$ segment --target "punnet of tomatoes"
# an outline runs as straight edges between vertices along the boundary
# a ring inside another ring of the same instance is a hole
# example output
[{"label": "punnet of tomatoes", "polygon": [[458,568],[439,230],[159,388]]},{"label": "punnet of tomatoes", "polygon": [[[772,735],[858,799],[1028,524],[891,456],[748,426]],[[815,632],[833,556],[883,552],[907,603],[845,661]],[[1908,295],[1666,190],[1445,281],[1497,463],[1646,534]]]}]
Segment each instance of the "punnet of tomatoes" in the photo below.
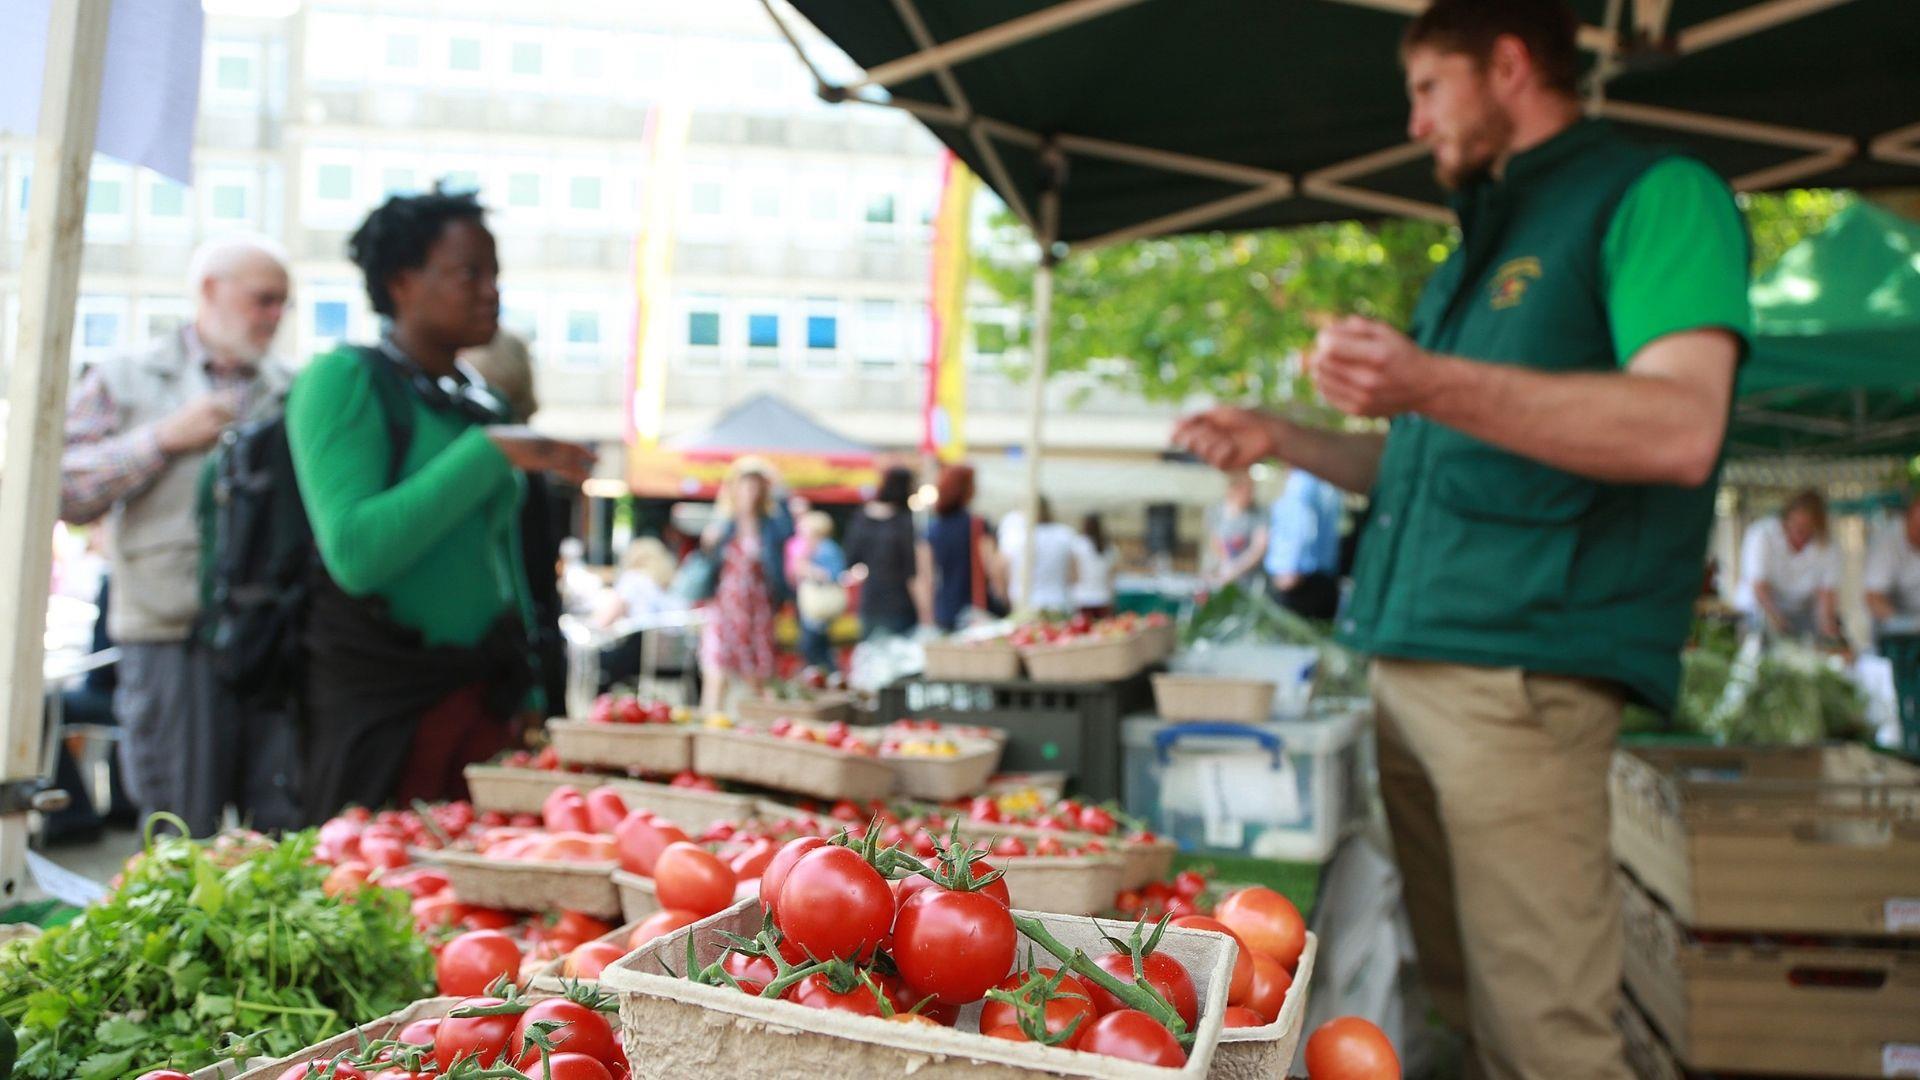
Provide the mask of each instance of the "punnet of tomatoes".
[{"label": "punnet of tomatoes", "polygon": [[693,934],[657,950],[646,962],[692,981],[797,1006],[903,1023],[955,1026],[964,1006],[985,1002],[965,1032],[1175,1067],[1187,1062],[1200,1014],[1196,974],[1162,946],[1170,920],[1105,931],[1097,946],[1071,947],[1058,939],[1045,917],[1010,911],[1004,881],[984,849],[965,842],[955,829],[944,838],[925,834],[935,850],[925,858],[882,838],[889,828],[871,819],[863,830],[844,829],[833,837],[802,836],[783,843],[760,876],[758,907],[741,908],[703,954]]},{"label": "punnet of tomatoes", "polygon": [[599,1080],[627,1080],[632,1071],[609,1015],[615,1007],[614,999],[589,987],[571,985],[563,996],[527,998],[504,980],[458,1002],[444,1017],[423,1018],[399,1026],[387,1036],[336,1055],[296,1060],[276,1080]]},{"label": "punnet of tomatoes", "polygon": [[743,728],[742,731],[767,737],[819,745],[846,753],[861,756],[877,756],[876,743],[870,738],[857,733],[844,721],[819,724],[783,717],[763,729]]},{"label": "punnet of tomatoes", "polygon": [[689,722],[691,714],[685,707],[671,705],[663,701],[642,699],[629,694],[609,693],[598,697],[591,707],[588,717],[591,722],[623,724],[664,724]]}]

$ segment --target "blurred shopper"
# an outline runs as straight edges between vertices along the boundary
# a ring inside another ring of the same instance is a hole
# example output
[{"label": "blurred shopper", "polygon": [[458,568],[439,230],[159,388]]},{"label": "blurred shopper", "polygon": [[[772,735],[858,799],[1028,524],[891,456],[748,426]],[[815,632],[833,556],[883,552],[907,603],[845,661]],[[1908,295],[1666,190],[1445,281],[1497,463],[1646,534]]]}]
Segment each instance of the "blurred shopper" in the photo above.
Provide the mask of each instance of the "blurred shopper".
[{"label": "blurred shopper", "polygon": [[[553,484],[545,471],[523,472],[526,487],[519,521],[522,561],[527,573],[532,616],[534,654],[538,665],[537,680],[550,710],[557,711],[564,706],[567,669],[566,644],[559,627],[560,616],[565,612],[556,567],[561,543],[567,536],[570,501],[566,492]],[[457,360],[470,366],[490,390],[505,402],[513,424],[528,425],[539,408],[532,359],[526,340],[502,328],[487,345],[461,350]]]},{"label": "blurred shopper", "polygon": [[909,502],[915,485],[912,471],[897,465],[886,470],[875,496],[854,516],[848,530],[845,550],[852,579],[861,583],[860,614],[863,639],[882,633],[905,636],[920,625],[931,625],[931,554],[926,543],[917,538]]},{"label": "blurred shopper", "polygon": [[1071,603],[1078,612],[1094,618],[1105,617],[1113,614],[1115,597],[1114,584],[1117,554],[1108,541],[1101,516],[1096,513],[1089,513],[1083,517],[1081,529],[1074,542],[1075,579],[1071,592]]},{"label": "blurred shopper", "polygon": [[1054,520],[1050,501],[1043,496],[1039,501],[1037,523],[1032,532],[1034,556],[1030,595],[1026,592],[1025,571],[1028,539],[1024,528],[1009,529],[1004,523],[1001,530],[1003,550],[1001,562],[1003,587],[1015,611],[1065,613],[1073,611],[1072,590],[1076,580],[1075,549],[1077,534],[1069,527]]},{"label": "blurred shopper", "polygon": [[841,581],[848,568],[845,552],[833,538],[834,524],[830,515],[820,511],[809,511],[800,517],[794,544],[788,546],[787,574],[795,590],[800,636],[800,651],[807,665],[829,672],[836,670],[830,637],[831,623],[847,610],[847,592]]},{"label": "blurred shopper", "polygon": [[1235,583],[1248,590],[1263,590],[1262,562],[1267,552],[1267,526],[1264,515],[1255,504],[1254,484],[1249,474],[1242,471],[1229,475],[1227,491],[1222,502],[1207,512],[1207,547],[1203,560],[1203,574],[1208,585],[1216,588]]},{"label": "blurred shopper", "polygon": [[1920,619],[1920,498],[1908,494],[1897,527],[1884,530],[1868,555],[1864,579],[1866,603],[1876,627],[1895,619]]},{"label": "blurred shopper", "polygon": [[238,804],[242,818],[265,830],[297,826],[290,727],[286,716],[252,715],[223,694],[205,647],[193,637],[200,606],[201,539],[195,503],[207,454],[231,423],[275,413],[292,378],[291,369],[269,354],[288,300],[290,285],[284,253],[264,237],[225,237],[203,244],[192,256],[186,283],[197,307],[193,321],[133,352],[90,365],[81,372],[67,417],[67,448],[63,456],[60,517],[77,525],[105,519],[114,584],[107,613],[108,630],[121,649],[114,709],[122,729],[120,747],[129,795],[145,812],[166,811],[179,815],[196,836],[216,831],[228,803]]},{"label": "blurred shopper", "polygon": [[1339,603],[1339,578],[1341,497],[1337,489],[1304,469],[1290,470],[1280,496],[1271,506],[1264,567],[1272,595],[1286,608],[1306,618],[1327,621],[1334,619]]},{"label": "blurred shopper", "polygon": [[1004,614],[1004,605],[995,597],[991,569],[998,560],[998,546],[985,521],[970,511],[977,481],[972,466],[959,464],[945,466],[938,477],[936,502],[925,531],[934,578],[933,613],[935,626],[948,633],[959,627],[962,614],[970,609],[983,614]]},{"label": "blurred shopper", "polygon": [[1838,638],[1840,634],[1836,596],[1840,571],[1839,556],[1829,541],[1827,505],[1821,493],[1809,488],[1796,494],[1777,515],[1763,518],[1748,528],[1741,549],[1741,582],[1736,603],[1753,628],[1785,636]]},{"label": "blurred shopper", "polygon": [[592,452],[512,425],[510,408],[457,359],[460,350],[489,344],[498,332],[498,268],[495,243],[474,196],[435,193],[388,198],[353,234],[347,246],[385,328],[377,348],[341,347],[312,361],[296,382],[288,402],[288,440],[324,572],[315,585],[306,631],[304,803],[310,820],[323,820],[350,802],[366,806],[465,797],[464,766],[490,757],[511,744],[529,710],[542,705],[529,659],[533,612],[518,530],[526,473],[545,471],[578,485],[592,468]]},{"label": "blurred shopper", "polygon": [[703,552],[714,564],[711,617],[704,629],[701,646],[702,704],[707,712],[723,710],[733,681],[743,681],[755,694],[775,672],[774,618],[788,594],[783,562],[787,536],[784,530],[785,515],[777,510],[773,497],[776,481],[771,465],[750,456],[734,462],[716,500],[714,518],[702,539]]}]

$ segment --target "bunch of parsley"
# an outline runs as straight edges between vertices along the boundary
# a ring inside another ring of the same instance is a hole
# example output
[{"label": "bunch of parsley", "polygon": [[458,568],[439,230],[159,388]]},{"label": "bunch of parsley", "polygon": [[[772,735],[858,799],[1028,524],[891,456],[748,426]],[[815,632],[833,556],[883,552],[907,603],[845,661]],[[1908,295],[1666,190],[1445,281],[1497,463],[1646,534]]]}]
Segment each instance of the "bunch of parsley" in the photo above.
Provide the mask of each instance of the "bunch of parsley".
[{"label": "bunch of parsley", "polygon": [[431,994],[432,959],[426,943],[415,935],[405,893],[371,889],[350,901],[325,896],[321,886],[328,868],[313,863],[315,834],[303,832],[279,842],[229,836],[206,844],[176,837],[154,841],[130,863],[117,889],[71,924],[0,949],[0,1018],[14,1025],[21,1045],[13,1080],[120,1080],[160,1066],[192,1071],[229,1056],[287,1054]]}]

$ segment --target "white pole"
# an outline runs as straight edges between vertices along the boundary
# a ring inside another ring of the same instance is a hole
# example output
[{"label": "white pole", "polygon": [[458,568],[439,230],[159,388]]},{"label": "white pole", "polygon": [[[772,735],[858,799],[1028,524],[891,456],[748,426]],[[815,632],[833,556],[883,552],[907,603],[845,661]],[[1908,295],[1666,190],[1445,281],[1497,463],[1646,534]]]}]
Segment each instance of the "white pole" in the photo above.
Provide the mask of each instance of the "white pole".
[{"label": "white pole", "polygon": [[1046,382],[1049,366],[1055,260],[1054,242],[1059,226],[1060,183],[1064,172],[1063,160],[1050,148],[1042,153],[1042,166],[1051,177],[1041,195],[1041,228],[1037,237],[1042,249],[1035,279],[1034,324],[1031,342],[1032,362],[1028,426],[1025,448],[1026,490],[1023,553],[1018,591],[1021,602],[1014,607],[1032,610],[1033,585],[1037,553],[1036,545],[1041,497],[1040,479]]},{"label": "white pole", "polygon": [[[52,3],[22,279],[19,345],[9,387],[10,412],[4,482],[0,488],[0,781],[31,782],[40,773],[43,714],[44,625],[51,570],[51,537],[57,509],[69,361],[90,168],[97,125],[110,0],[70,0]],[[0,904],[19,899],[29,820],[15,797],[0,819]]]}]

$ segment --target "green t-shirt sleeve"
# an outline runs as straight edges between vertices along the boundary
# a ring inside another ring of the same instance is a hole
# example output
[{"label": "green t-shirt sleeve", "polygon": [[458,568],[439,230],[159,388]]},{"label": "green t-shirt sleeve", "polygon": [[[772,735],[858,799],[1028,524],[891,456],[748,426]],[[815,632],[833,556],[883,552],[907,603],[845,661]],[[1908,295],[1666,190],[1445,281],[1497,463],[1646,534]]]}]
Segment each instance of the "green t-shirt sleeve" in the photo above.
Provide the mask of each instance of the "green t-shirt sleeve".
[{"label": "green t-shirt sleeve", "polygon": [[329,573],[346,593],[361,595],[383,591],[405,575],[439,541],[475,513],[505,485],[515,483],[512,468],[480,427],[469,429],[415,471],[388,487],[389,437],[378,396],[364,363],[344,350],[316,359],[297,379],[287,401],[288,440],[295,470],[320,554]]},{"label": "green t-shirt sleeve", "polygon": [[1624,368],[1646,344],[1662,336],[1688,330],[1719,328],[1737,336],[1743,358],[1749,347],[1751,316],[1749,301],[1749,245],[1744,222],[1727,185],[1708,166],[1689,158],[1673,157],[1653,165],[1630,188],[1617,209],[1603,242],[1602,261],[1610,323],[1619,363]]}]

